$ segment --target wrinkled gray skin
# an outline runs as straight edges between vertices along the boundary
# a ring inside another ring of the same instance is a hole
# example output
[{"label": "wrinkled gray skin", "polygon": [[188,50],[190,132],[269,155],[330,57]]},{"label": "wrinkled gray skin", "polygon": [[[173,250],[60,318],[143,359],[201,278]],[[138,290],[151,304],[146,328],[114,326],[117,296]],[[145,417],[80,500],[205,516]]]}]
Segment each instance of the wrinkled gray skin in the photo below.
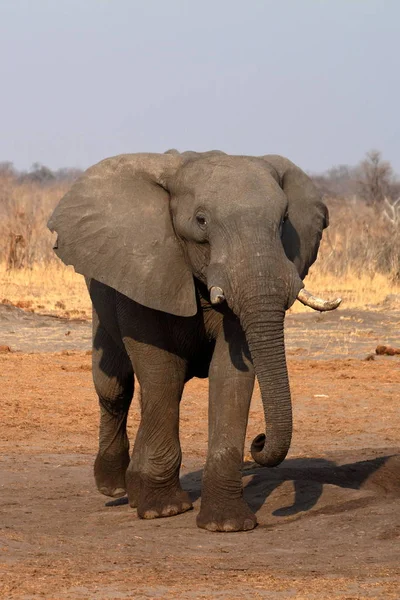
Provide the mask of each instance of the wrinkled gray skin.
[{"label": "wrinkled gray skin", "polygon": [[[128,493],[130,504],[137,507],[139,517],[151,518],[175,515],[191,508],[190,498],[180,487],[179,405],[185,382],[194,377],[209,377],[209,450],[204,472],[201,508],[196,524],[212,531],[252,530],[257,519],[242,498],[241,468],[246,427],[256,373],[260,385],[266,421],[266,435],[260,434],[252,443],[252,455],[259,464],[271,467],[280,464],[289,450],[292,428],[291,402],[284,346],[284,315],[303,285],[302,280],[316,257],[323,229],[327,224],[327,211],[310,179],[290,161],[279,156],[251,157],[226,155],[219,152],[199,153],[170,151],[165,154],[132,154],[107,159],[89,169],[62,199],[48,225],[59,234],[55,250],[64,262],[86,276],[93,305],[93,377],[101,410],[99,450],[95,463],[95,477],[99,491],[114,498]],[[141,422],[130,460],[126,424],[134,386],[134,372],[141,385]],[[226,301],[216,306],[210,303],[209,289],[214,285],[223,289]]]}]

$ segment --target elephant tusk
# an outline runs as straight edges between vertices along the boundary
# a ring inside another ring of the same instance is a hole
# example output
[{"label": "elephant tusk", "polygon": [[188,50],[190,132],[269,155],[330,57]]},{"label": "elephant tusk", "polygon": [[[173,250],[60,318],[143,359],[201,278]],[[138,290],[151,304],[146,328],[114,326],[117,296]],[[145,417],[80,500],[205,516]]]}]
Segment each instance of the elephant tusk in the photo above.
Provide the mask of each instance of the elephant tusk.
[{"label": "elephant tusk", "polygon": [[304,288],[300,290],[297,296],[297,300],[298,300],[303,304],[318,311],[328,311],[336,309],[341,303],[342,299],[340,298],[331,301],[327,301],[320,298],[316,297]]},{"label": "elephant tusk", "polygon": [[220,304],[225,301],[225,297],[222,288],[221,288],[217,286],[212,286],[210,290],[210,298],[211,302],[213,305],[218,304]]}]

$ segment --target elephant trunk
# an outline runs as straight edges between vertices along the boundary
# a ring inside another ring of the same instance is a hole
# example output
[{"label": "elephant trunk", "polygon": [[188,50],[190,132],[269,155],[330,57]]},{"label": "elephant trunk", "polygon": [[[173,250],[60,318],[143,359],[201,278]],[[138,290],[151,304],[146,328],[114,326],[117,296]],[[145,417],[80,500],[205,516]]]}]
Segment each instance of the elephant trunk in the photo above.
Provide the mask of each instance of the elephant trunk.
[{"label": "elephant trunk", "polygon": [[[247,341],[260,388],[265,417],[265,433],[258,435],[253,442],[251,450],[254,460],[261,465],[272,467],[282,462],[286,456],[290,446],[292,433],[292,419],[291,400],[284,344],[284,318],[286,309],[294,301],[303,285],[293,264],[286,258],[277,230],[261,231],[243,221],[241,231],[237,233],[240,243],[240,253],[233,244],[228,253],[229,261],[224,262],[214,245],[214,253],[207,272],[207,279],[211,302],[219,303],[225,299],[229,307],[239,319]],[[251,255],[244,258],[244,251],[247,247],[251,248]]]},{"label": "elephant trunk", "polygon": [[266,427],[266,432],[259,435],[254,439],[251,448],[251,452],[255,461],[264,466],[273,467],[282,462],[286,456],[290,446],[292,433],[292,415],[291,400],[284,344],[284,308],[279,308],[279,300],[271,297],[261,296],[243,302],[239,317],[246,336],[261,391]]}]

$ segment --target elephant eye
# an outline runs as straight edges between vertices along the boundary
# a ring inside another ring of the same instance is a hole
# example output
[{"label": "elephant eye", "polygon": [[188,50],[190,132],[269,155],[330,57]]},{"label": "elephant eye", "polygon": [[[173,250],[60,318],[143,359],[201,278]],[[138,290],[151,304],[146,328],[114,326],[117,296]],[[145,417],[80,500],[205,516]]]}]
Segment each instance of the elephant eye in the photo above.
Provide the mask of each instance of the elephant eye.
[{"label": "elephant eye", "polygon": [[200,228],[205,228],[207,224],[207,222],[206,218],[202,215],[197,215],[196,218],[196,220]]}]

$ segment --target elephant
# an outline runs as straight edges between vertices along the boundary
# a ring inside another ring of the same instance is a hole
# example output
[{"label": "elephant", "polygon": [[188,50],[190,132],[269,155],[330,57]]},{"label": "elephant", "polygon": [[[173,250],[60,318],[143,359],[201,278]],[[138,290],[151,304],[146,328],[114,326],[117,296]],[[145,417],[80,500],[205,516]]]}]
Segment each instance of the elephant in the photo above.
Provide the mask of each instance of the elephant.
[{"label": "elephant", "polygon": [[[272,468],[283,461],[289,449],[292,431],[292,410],[284,343],[284,314],[297,298],[318,311],[336,309],[341,299],[325,301],[305,290],[303,280],[316,258],[324,228],[328,226],[328,211],[311,179],[288,159],[274,154],[259,157],[232,155],[217,151],[201,152],[128,153],[108,158],[89,168],[73,185],[55,209],[47,226],[58,234],[54,249],[59,258],[85,276],[93,308],[92,375],[100,406],[99,446],[94,465],[95,482],[100,493],[116,498],[126,495],[140,518],[147,519],[177,515],[192,508],[191,500],[180,484],[181,449],[179,438],[179,406],[185,383],[193,377],[209,378],[209,429],[208,452],[203,474],[201,504],[196,525],[210,531],[244,531],[254,529],[258,520],[244,500],[241,473],[248,414],[256,376],[259,383],[265,417],[265,430],[252,441],[251,455],[258,464]],[[134,374],[140,385],[141,420],[130,458],[126,421],[134,390]]]}]

